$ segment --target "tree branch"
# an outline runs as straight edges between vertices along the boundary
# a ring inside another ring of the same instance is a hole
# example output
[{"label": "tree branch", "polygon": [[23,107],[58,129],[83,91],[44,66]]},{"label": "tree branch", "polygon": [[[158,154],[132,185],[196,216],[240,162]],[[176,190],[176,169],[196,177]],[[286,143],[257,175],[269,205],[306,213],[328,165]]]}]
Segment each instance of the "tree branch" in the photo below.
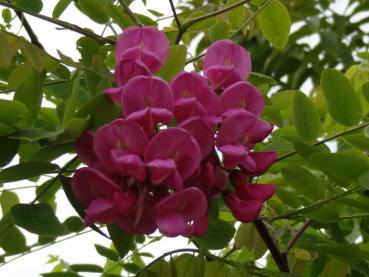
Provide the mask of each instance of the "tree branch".
[{"label": "tree branch", "polygon": [[313,222],[313,220],[312,219],[308,219],[297,232],[292,236],[290,240],[287,244],[285,249],[283,252],[283,254],[287,256],[289,251],[290,251],[294,244],[298,241],[301,236],[305,231]]},{"label": "tree branch", "polygon": [[102,37],[92,32],[75,25],[68,22],[56,19],[40,14],[25,10],[12,4],[4,2],[0,2],[0,6],[3,6],[11,9],[15,11],[21,12],[24,14],[28,14],[32,16],[36,17],[40,19],[54,24],[65,28],[71,31],[73,31],[83,35],[94,39],[102,43],[115,44],[114,40],[108,38]]},{"label": "tree branch", "polygon": [[[15,12],[17,16],[20,20],[30,38],[32,44],[44,50],[45,50],[44,46],[41,44],[37,36],[33,30],[27,19],[25,17],[23,13],[17,10],[15,10]],[[10,3],[10,0],[6,0],[6,2]]]},{"label": "tree branch", "polygon": [[173,3],[173,0],[169,0],[172,12],[176,22],[178,29],[182,28],[181,27],[181,24],[177,14],[176,11],[175,7]]},{"label": "tree branch", "polygon": [[287,261],[286,256],[283,255],[279,249],[273,238],[272,238],[263,222],[259,219],[256,219],[253,223],[255,227],[265,244],[269,250],[276,264],[281,272],[289,272],[288,262]]},{"label": "tree branch", "polygon": [[[329,137],[321,141],[316,142],[310,145],[313,146],[317,146],[325,143],[338,138],[354,132],[369,126],[369,122],[366,122],[353,128],[340,133]],[[297,154],[297,151],[293,151],[291,152],[286,154],[276,159],[276,162],[286,159]]]},{"label": "tree branch", "polygon": [[124,0],[118,0],[118,2],[122,5],[126,12],[130,17],[134,23],[138,26],[141,26],[142,28],[143,25],[138,18],[132,11],[129,7],[125,2]]},{"label": "tree branch", "polygon": [[246,3],[250,1],[251,0],[242,0],[226,7],[202,16],[197,17],[190,20],[182,24],[178,31],[178,32],[175,44],[179,44],[181,40],[183,35],[187,30],[188,28],[197,23],[209,18],[222,14]]}]

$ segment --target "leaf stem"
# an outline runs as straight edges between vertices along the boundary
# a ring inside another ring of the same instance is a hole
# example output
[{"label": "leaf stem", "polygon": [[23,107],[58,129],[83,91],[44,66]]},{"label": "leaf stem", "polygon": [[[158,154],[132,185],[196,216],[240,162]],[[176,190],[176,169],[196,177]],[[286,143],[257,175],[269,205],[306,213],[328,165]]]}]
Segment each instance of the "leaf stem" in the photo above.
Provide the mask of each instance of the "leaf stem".
[{"label": "leaf stem", "polygon": [[173,15],[177,25],[178,29],[182,28],[181,27],[181,24],[176,11],[175,7],[173,3],[173,0],[169,0],[169,1]]},{"label": "leaf stem", "polygon": [[316,202],[316,203],[306,207],[288,212],[284,214],[273,217],[269,220],[272,222],[279,219],[284,219],[299,215],[312,210],[319,208],[320,206],[337,199],[354,193],[360,190],[362,190],[362,186],[357,186],[355,187],[350,189],[344,192],[333,197]]},{"label": "leaf stem", "polygon": [[278,247],[278,246],[272,237],[269,233],[266,227],[263,222],[259,219],[256,219],[253,223],[255,227],[265,244],[269,250],[273,258],[273,259],[281,272],[286,272],[286,273],[290,272],[289,270],[288,263],[286,257],[281,252]]},{"label": "leaf stem", "polygon": [[[335,135],[329,137],[323,140],[311,144],[311,146],[317,146],[336,139],[341,137],[359,130],[369,126],[369,122],[366,122],[353,128],[342,132]],[[276,159],[276,162],[281,161],[297,154],[297,151],[293,151],[291,152],[286,154]]]},{"label": "leaf stem", "polygon": [[21,12],[24,14],[28,14],[32,16],[36,17],[40,19],[54,24],[65,28],[71,31],[73,31],[83,35],[94,39],[102,43],[115,44],[115,41],[109,38],[106,38],[98,35],[92,32],[82,28],[78,26],[62,20],[56,19],[40,14],[25,10],[10,3],[2,2],[0,2],[0,6],[6,7],[11,9],[15,11]]},{"label": "leaf stem", "polygon": [[129,7],[125,2],[124,0],[118,0],[118,1],[122,6],[125,10],[128,15],[129,15],[132,20],[137,26],[141,26],[142,27],[143,25],[138,18],[132,11]]},{"label": "leaf stem", "polygon": [[175,44],[179,44],[181,40],[183,35],[187,30],[188,28],[197,23],[207,19],[224,13],[244,4],[249,2],[251,0],[242,0],[226,7],[210,13],[191,19],[188,21],[182,24],[178,31],[178,32]]},{"label": "leaf stem", "polygon": [[287,244],[285,249],[283,252],[283,254],[287,256],[288,253],[296,242],[298,241],[301,236],[305,231],[313,222],[313,221],[314,220],[310,219],[306,221],[296,233],[292,236],[290,240]]}]

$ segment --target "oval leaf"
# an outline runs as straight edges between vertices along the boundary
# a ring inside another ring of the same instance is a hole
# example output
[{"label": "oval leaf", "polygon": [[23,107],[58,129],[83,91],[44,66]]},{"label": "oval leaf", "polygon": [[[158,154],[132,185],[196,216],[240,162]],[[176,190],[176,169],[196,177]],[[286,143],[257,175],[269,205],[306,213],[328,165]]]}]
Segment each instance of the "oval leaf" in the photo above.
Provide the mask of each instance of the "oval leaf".
[{"label": "oval leaf", "polygon": [[109,18],[107,11],[102,1],[98,0],[78,0],[79,7],[81,11],[94,21],[101,24],[105,24],[108,22]]},{"label": "oval leaf", "polygon": [[0,183],[12,182],[39,176],[43,174],[52,173],[59,169],[59,165],[43,162],[26,162],[13,166],[3,169],[0,173]]}]

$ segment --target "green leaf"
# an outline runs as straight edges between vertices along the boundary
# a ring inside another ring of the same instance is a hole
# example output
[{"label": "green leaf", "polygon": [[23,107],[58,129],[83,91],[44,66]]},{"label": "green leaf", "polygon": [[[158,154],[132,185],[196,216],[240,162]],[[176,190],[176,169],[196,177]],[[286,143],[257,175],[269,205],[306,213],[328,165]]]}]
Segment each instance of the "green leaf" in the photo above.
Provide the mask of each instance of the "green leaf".
[{"label": "green leaf", "polygon": [[97,265],[93,264],[72,264],[71,266],[70,264],[70,269],[76,272],[87,272],[98,273],[103,272],[103,268]]},{"label": "green leaf", "polygon": [[336,222],[340,220],[339,215],[336,210],[333,209],[328,206],[323,206],[318,209],[309,212],[305,212],[304,215],[309,218],[314,220],[317,221],[325,223],[331,223]]},{"label": "green leaf", "polygon": [[134,235],[131,235],[122,230],[121,228],[114,224],[109,224],[107,227],[109,234],[110,237],[121,259],[125,257],[128,252],[129,252],[134,240]]},{"label": "green leaf", "polygon": [[101,24],[105,24],[109,21],[109,16],[105,7],[102,1],[98,0],[78,0],[79,7],[81,11],[91,19],[96,22]]},{"label": "green leaf", "polygon": [[44,273],[40,275],[43,277],[84,277],[74,272],[70,271],[65,271],[63,272],[56,272]]},{"label": "green leaf", "polygon": [[358,181],[358,177],[365,172],[369,170],[369,166],[368,162],[364,159],[358,156],[352,154],[338,153],[320,153],[318,154],[314,154],[309,158],[309,162],[314,166],[344,182],[348,183]]},{"label": "green leaf", "polygon": [[282,50],[286,45],[288,41],[288,37],[291,27],[291,21],[288,10],[286,8],[280,1],[276,0],[272,0],[258,15],[258,20],[262,31],[264,35],[277,49]]},{"label": "green leaf", "polygon": [[12,161],[12,160],[17,153],[19,148],[19,142],[20,141],[11,139],[4,137],[0,137],[0,154],[1,152],[0,159],[0,168],[5,166]]},{"label": "green leaf", "polygon": [[10,65],[12,60],[13,55],[12,52],[11,47],[6,36],[2,33],[0,33],[0,68],[6,67]]},{"label": "green leaf", "polygon": [[27,161],[37,161],[50,162],[55,159],[66,153],[71,153],[75,151],[75,147],[73,142],[69,142],[67,143],[55,144],[47,145],[35,152],[29,157]]},{"label": "green leaf", "polygon": [[81,219],[80,217],[76,216],[73,216],[69,217],[62,223],[67,227],[68,231],[72,232],[76,232],[77,233],[83,231],[85,228],[84,223]]},{"label": "green leaf", "polygon": [[308,142],[313,141],[319,136],[320,132],[320,120],[319,115],[310,99],[303,93],[297,90],[293,102],[293,119],[297,130],[300,136],[303,140]]},{"label": "green leaf", "polygon": [[23,233],[15,226],[11,226],[9,230],[1,236],[0,241],[0,247],[9,255],[19,254],[24,252],[28,250],[29,249],[27,245],[26,239]]},{"label": "green leaf", "polygon": [[222,220],[218,220],[210,219],[208,227],[206,233],[201,237],[195,237],[195,241],[202,247],[208,249],[221,249],[225,248],[233,237],[235,232],[235,228],[232,224]]},{"label": "green leaf", "polygon": [[175,74],[181,71],[183,71],[185,64],[187,52],[187,50],[186,46],[182,45],[172,45],[170,49],[169,55],[167,60],[163,67],[161,69],[157,74],[160,78],[161,77],[167,81],[171,80]]},{"label": "green leaf", "polygon": [[77,70],[74,74],[72,78],[71,88],[71,93],[69,98],[67,101],[64,112],[63,119],[63,123],[65,123],[72,119],[75,113],[76,108],[78,103],[79,96],[80,78],[80,72]]},{"label": "green leaf", "polygon": [[72,189],[71,183],[71,179],[70,177],[66,177],[60,174],[59,179],[62,185],[64,191],[69,202],[76,211],[81,218],[84,218],[85,216],[85,207],[76,199]]},{"label": "green leaf", "polygon": [[129,273],[135,274],[139,272],[140,268],[139,266],[134,263],[124,263],[122,266],[125,270],[126,271]]},{"label": "green leaf", "polygon": [[311,155],[323,152],[330,152],[329,148],[324,144],[323,144],[316,146],[312,146],[308,144],[300,142],[296,142],[295,144],[294,142],[294,147],[298,153],[303,159],[308,160],[308,159]]},{"label": "green leaf", "polygon": [[[190,31],[198,32],[207,30],[209,28],[215,24],[216,22],[215,18],[214,17],[210,17],[210,18],[203,20],[200,21],[190,26],[188,29]],[[206,12],[199,10],[193,12],[185,19],[190,21],[191,19],[203,16],[207,14]],[[185,21],[184,24],[187,22],[189,21]]]},{"label": "green leaf", "polygon": [[21,74],[23,79],[20,83],[16,89],[14,96],[14,100],[21,102],[26,106],[27,112],[24,120],[26,124],[27,123],[32,123],[37,117],[39,113],[41,107],[42,97],[42,85],[45,74],[37,72],[37,71],[32,65],[28,64],[23,64],[25,65],[20,66],[24,68],[23,72],[18,72]]},{"label": "green leaf", "polygon": [[178,277],[177,269],[173,259],[171,255],[170,260],[170,267],[171,277]]},{"label": "green leaf", "polygon": [[353,87],[347,78],[342,73],[335,69],[327,69],[322,73],[321,80],[321,86],[328,106],[328,110],[333,119],[337,121],[337,122],[346,126],[352,126],[357,124],[360,120],[362,116],[362,111],[360,103],[358,98]]},{"label": "green leaf", "polygon": [[115,261],[120,261],[119,256],[116,252],[111,249],[108,248],[101,245],[95,244],[95,248],[99,255],[100,255],[110,260]]},{"label": "green leaf", "polygon": [[368,190],[369,190],[369,171],[367,171],[365,172],[359,176],[359,184],[364,188]]},{"label": "green leaf", "polygon": [[249,223],[250,224],[241,224],[237,231],[235,238],[235,245],[237,249],[241,249],[245,246],[249,251],[253,253],[253,258],[254,256],[255,260],[260,258],[264,255],[267,250],[267,248],[264,243],[263,241],[253,224]]},{"label": "green leaf", "polygon": [[362,85],[362,90],[366,101],[369,103],[369,82],[366,82],[366,83]]},{"label": "green leaf", "polygon": [[59,165],[43,162],[25,162],[14,166],[8,167],[0,171],[0,183],[12,182],[39,176],[43,174],[52,173],[59,169]]},{"label": "green leaf", "polygon": [[349,144],[363,151],[367,151],[369,148],[369,138],[367,137],[362,133],[358,134],[347,135],[343,137],[343,140]]},{"label": "green leaf", "polygon": [[48,204],[43,203],[39,204],[20,204],[13,206],[11,210],[11,214],[14,220],[14,223],[32,233],[44,236],[57,236],[66,235],[67,231],[64,225],[60,223],[54,213],[53,209]]},{"label": "green leaf", "polygon": [[4,99],[0,99],[0,121],[6,124],[12,125],[18,122],[23,118],[27,111],[27,110],[26,106],[22,103],[18,101],[13,100],[13,101],[6,100]]},{"label": "green leaf", "polygon": [[337,277],[346,277],[348,273],[349,269],[347,264],[343,262],[336,259],[330,259],[325,265],[323,270],[322,277],[330,277],[332,276]]},{"label": "green leaf", "polygon": [[10,24],[11,20],[12,22],[13,17],[10,9],[6,8],[5,7],[2,11],[2,17],[5,23]]},{"label": "green leaf", "polygon": [[27,59],[34,68],[40,73],[42,73],[45,67],[44,60],[40,52],[40,49],[31,43],[30,43],[24,39],[22,39],[22,48]]},{"label": "green leaf", "polygon": [[54,8],[52,13],[52,17],[55,18],[59,18],[66,9],[70,4],[73,0],[59,0],[55,7]]},{"label": "green leaf", "polygon": [[15,205],[19,203],[19,199],[17,194],[11,191],[3,191],[0,196],[0,203],[2,211],[3,216],[4,215]]},{"label": "green leaf", "polygon": [[205,264],[205,272],[204,277],[221,277],[228,276],[227,274],[229,270],[229,269],[226,264],[218,262],[219,261],[212,261]]},{"label": "green leaf", "polygon": [[17,0],[13,1],[15,5],[16,5],[28,11],[29,11],[33,12],[38,13],[42,10],[43,6],[42,0],[31,0],[33,1],[27,0]]},{"label": "green leaf", "polygon": [[[246,13],[245,11],[245,7],[243,5],[237,6],[239,7],[234,8],[226,13],[226,15],[230,24],[231,28],[235,29],[236,28],[240,26],[244,21]],[[227,0],[227,6],[234,4],[240,1],[236,0]]]},{"label": "green leaf", "polygon": [[[170,266],[170,272],[172,273],[176,273],[176,275],[174,276],[181,277],[185,277],[192,276],[196,274],[194,265],[195,259],[196,258],[192,255],[187,253],[181,255],[174,258],[174,265],[171,261]],[[170,275],[171,277],[174,275]]]},{"label": "green leaf", "polygon": [[316,200],[324,198],[325,188],[320,180],[316,177],[308,170],[300,166],[294,164],[290,164],[282,168],[282,174],[285,180],[299,193],[313,200]]},{"label": "green leaf", "polygon": [[219,40],[228,38],[230,35],[230,30],[229,25],[225,22],[219,22],[210,28],[209,37],[211,42],[214,42]]}]

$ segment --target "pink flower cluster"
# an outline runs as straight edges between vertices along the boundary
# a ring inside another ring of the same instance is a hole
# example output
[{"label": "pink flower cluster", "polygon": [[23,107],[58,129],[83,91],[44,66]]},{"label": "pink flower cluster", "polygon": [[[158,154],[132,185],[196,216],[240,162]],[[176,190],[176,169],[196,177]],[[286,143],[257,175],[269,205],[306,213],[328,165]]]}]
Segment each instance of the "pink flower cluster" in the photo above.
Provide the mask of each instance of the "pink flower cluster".
[{"label": "pink flower cluster", "polygon": [[203,235],[207,229],[210,200],[222,197],[235,217],[242,222],[251,222],[258,216],[264,202],[274,194],[273,185],[249,183],[250,177],[262,175],[272,164],[276,157],[276,152],[256,152],[251,150],[255,144],[265,139],[272,131],[273,125],[260,119],[264,106],[263,98],[256,88],[246,81],[251,70],[251,60],[246,50],[229,40],[222,40],[210,45],[204,59],[204,76],[194,72],[182,72],[177,74],[170,84],[154,75],[166,61],[169,49],[169,42],[164,34],[152,27],[129,27],[119,38],[116,49],[116,67],[115,76],[118,87],[106,90],[108,95],[122,106],[123,116],[91,133],[84,133],[75,146],[79,157],[87,166],[76,171],[71,184],[76,197],[86,208],[85,224],[90,225],[96,222],[108,224],[116,223],[128,233],[149,234],[158,229],[163,235],[171,237],[181,235],[187,237]]}]

